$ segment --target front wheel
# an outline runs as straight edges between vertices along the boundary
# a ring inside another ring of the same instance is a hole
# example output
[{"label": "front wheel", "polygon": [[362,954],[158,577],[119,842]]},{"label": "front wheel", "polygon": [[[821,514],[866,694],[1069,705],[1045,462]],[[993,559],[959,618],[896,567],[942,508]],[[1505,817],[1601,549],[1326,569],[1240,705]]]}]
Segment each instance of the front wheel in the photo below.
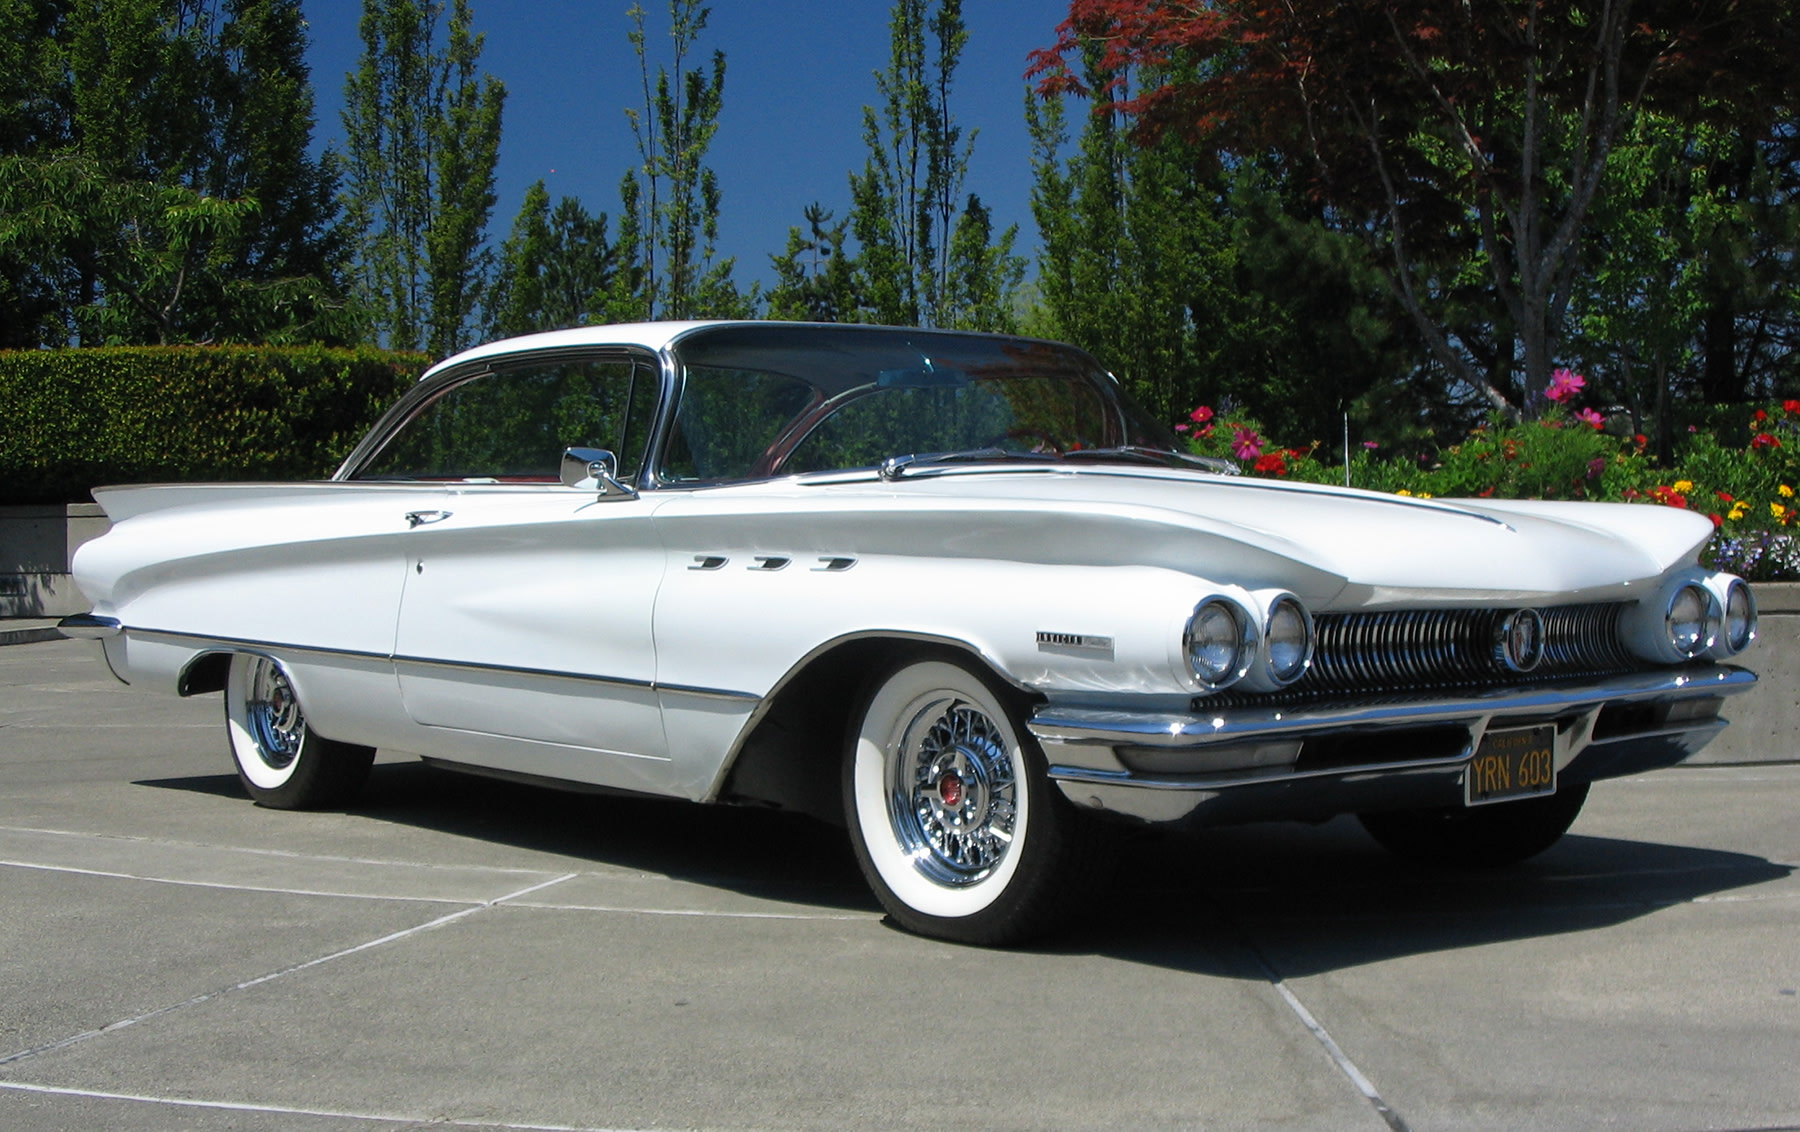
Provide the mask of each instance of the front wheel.
[{"label": "front wheel", "polygon": [[1520,862],[1549,848],[1570,828],[1588,795],[1588,783],[1565,785],[1549,796],[1471,807],[1450,807],[1360,814],[1358,819],[1379,844],[1397,855],[1423,863],[1465,868],[1491,868]]},{"label": "front wheel", "polygon": [[1018,943],[1049,929],[1077,904],[1102,860],[1087,824],[1048,780],[1042,755],[1024,727],[1014,694],[956,657],[909,658],[870,682],[848,737],[843,790],[853,847],[865,877],[894,921],[913,932],[960,942],[993,945]]},{"label": "front wheel", "polygon": [[311,732],[286,671],[277,662],[265,657],[238,653],[231,659],[225,692],[225,711],[229,744],[240,781],[252,799],[265,806],[280,809],[304,809],[338,805],[351,799],[367,778],[375,753],[373,748],[329,740]]}]

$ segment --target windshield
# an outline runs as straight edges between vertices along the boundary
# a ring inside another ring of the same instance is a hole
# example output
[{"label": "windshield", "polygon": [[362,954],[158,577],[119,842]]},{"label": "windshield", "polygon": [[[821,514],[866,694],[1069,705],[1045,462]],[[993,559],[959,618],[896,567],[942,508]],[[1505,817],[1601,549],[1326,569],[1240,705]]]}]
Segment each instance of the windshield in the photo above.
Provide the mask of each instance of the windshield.
[{"label": "windshield", "polygon": [[683,379],[681,397],[658,473],[664,483],[707,482],[874,467],[896,457],[959,453],[1000,460],[1016,457],[1052,459],[1100,450],[1176,451],[1176,438],[1126,399],[1115,383],[1086,353],[1041,341],[917,330],[760,324],[716,328],[685,337],[676,348]]}]

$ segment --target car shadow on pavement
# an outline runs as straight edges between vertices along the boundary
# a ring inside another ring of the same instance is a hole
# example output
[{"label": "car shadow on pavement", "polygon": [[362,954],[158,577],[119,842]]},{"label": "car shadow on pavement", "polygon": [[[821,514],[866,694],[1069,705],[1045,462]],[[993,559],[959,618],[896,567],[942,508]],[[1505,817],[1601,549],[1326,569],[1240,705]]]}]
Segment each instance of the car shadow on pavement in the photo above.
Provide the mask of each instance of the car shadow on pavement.
[{"label": "car shadow on pavement", "polygon": [[1274,823],[1184,834],[1148,834],[1127,844],[1119,872],[1098,913],[1048,950],[1099,954],[1199,973],[1251,978],[1300,977],[1402,957],[1611,927],[1675,906],[1717,899],[1755,899],[1745,890],[1789,878],[1793,868],[1745,853],[1570,833],[1544,854],[1516,866],[1485,870],[1434,868],[1398,859],[1376,845],[1352,818],[1342,817],[1320,826]]},{"label": "car shadow on pavement", "polygon": [[[1350,817],[1322,824],[1272,823],[1188,833],[1134,832],[1123,836],[1118,870],[1086,916],[1032,950],[1048,954],[1094,954],[1204,974],[1237,978],[1297,977],[1405,956],[1613,926],[1680,904],[1720,897],[1788,877],[1793,869],[1750,854],[1572,833],[1539,857],[1514,867],[1470,872],[1430,868],[1398,859],[1377,846]],[[753,897],[827,909],[878,912],[841,829],[800,815],[635,796],[572,792],[463,774],[410,761],[379,763],[351,813],[440,834],[655,874]],[[235,775],[141,781],[140,785],[243,799]]]},{"label": "car shadow on pavement", "polygon": [[[364,790],[345,812],[428,831],[626,869],[639,870],[757,898],[841,910],[879,912],[879,906],[860,877],[843,830],[807,817],[760,809],[702,805],[653,797],[568,791],[440,769],[415,761],[377,763]],[[234,774],[139,781],[139,785],[240,799],[250,805]]]}]

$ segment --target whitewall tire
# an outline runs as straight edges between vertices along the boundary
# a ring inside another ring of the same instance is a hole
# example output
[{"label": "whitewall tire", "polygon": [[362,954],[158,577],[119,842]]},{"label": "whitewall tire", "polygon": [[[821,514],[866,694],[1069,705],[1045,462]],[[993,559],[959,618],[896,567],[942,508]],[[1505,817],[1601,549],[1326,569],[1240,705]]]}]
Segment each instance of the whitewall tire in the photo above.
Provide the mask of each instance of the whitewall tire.
[{"label": "whitewall tire", "polygon": [[1023,725],[1019,696],[955,654],[923,654],[890,666],[867,685],[848,738],[844,772],[845,807],[854,850],[865,876],[894,921],[920,934],[978,944],[1017,943],[1048,929],[1085,894],[1084,879],[1097,861],[1080,817],[1047,779],[1042,755]]},{"label": "whitewall tire", "polygon": [[240,781],[253,800],[271,808],[300,809],[341,804],[353,796],[366,779],[375,754],[373,748],[333,741],[311,732],[290,678],[278,662],[264,656],[237,654],[231,659],[225,692],[225,712],[229,745]]}]

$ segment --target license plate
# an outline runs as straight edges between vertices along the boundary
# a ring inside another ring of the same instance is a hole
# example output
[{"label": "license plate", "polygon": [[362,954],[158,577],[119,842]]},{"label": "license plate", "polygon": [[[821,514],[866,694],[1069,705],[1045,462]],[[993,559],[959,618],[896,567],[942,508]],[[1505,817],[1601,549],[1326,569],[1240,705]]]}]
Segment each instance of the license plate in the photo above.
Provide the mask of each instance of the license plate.
[{"label": "license plate", "polygon": [[1465,805],[1472,806],[1554,793],[1556,786],[1553,724],[1533,727],[1490,731],[1484,736],[1476,753],[1465,770]]}]

